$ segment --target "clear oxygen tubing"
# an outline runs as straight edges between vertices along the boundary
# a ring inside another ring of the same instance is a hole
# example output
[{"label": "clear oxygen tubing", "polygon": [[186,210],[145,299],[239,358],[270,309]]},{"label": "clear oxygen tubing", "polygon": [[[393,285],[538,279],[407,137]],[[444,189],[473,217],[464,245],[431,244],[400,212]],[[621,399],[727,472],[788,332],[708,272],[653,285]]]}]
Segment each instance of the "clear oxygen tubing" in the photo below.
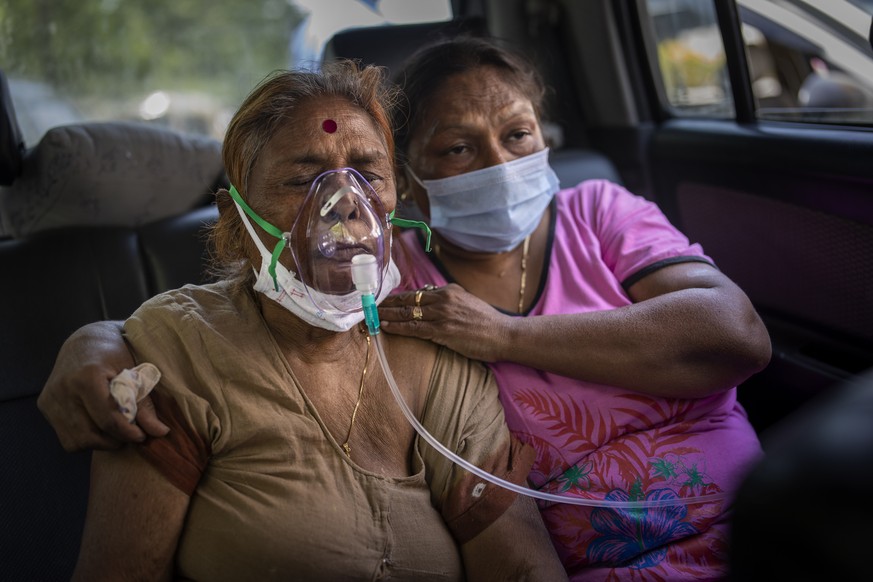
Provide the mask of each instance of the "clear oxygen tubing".
[{"label": "clear oxygen tubing", "polygon": [[581,498],[542,492],[507,481],[488,472],[472,464],[444,446],[420,423],[406,403],[393,376],[381,341],[380,326],[373,291],[376,287],[377,261],[372,255],[358,255],[353,258],[352,271],[353,280],[358,290],[362,292],[362,300],[368,332],[373,338],[381,367],[394,397],[405,417],[419,435],[445,457],[468,471],[489,482],[517,493],[550,502],[617,509],[645,509],[714,502],[729,499],[730,495],[726,492],[709,495],[670,499],[639,501],[616,501],[601,499]]}]

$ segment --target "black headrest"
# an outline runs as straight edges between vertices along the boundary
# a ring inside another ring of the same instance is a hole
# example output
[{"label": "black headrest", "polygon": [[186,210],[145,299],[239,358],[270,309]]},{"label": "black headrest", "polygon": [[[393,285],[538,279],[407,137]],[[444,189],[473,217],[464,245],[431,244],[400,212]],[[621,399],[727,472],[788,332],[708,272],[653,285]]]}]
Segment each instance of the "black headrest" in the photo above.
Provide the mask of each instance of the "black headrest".
[{"label": "black headrest", "polygon": [[484,19],[480,18],[467,18],[448,21],[358,28],[338,32],[326,43],[323,60],[327,61],[339,58],[347,58],[360,59],[364,65],[373,64],[387,67],[390,76],[397,72],[405,60],[419,48],[441,39],[467,34],[478,36],[488,35]]},{"label": "black headrest", "polygon": [[42,231],[71,226],[137,226],[182,213],[209,202],[209,194],[224,176],[220,141],[208,137],[185,134],[156,126],[133,122],[95,122],[58,126],[50,129],[34,147],[28,149],[24,157],[20,175],[10,187],[0,187],[0,237],[22,238]]},{"label": "black headrest", "polygon": [[9,186],[21,172],[22,159],[25,147],[22,135],[15,112],[6,76],[0,70],[0,185]]}]

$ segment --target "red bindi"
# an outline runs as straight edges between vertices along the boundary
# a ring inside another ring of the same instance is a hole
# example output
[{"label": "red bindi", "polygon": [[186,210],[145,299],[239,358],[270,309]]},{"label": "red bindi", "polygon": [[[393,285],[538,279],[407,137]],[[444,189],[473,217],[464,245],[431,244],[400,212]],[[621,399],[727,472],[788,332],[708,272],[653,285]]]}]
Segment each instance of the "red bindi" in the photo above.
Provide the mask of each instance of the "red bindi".
[{"label": "red bindi", "polygon": [[330,119],[325,119],[322,124],[322,128],[325,132],[330,134],[334,133],[337,129],[337,124],[334,120]]}]

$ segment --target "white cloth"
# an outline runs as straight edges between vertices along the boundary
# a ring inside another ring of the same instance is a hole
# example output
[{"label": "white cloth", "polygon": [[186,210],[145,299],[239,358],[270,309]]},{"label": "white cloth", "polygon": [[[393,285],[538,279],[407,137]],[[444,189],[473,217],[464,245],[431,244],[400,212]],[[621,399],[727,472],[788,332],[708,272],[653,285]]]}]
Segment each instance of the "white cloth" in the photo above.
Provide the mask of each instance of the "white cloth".
[{"label": "white cloth", "polygon": [[137,413],[137,403],[147,396],[160,380],[161,374],[158,368],[150,363],[143,363],[133,368],[123,370],[110,381],[110,393],[118,405],[119,410],[129,422],[133,423]]}]

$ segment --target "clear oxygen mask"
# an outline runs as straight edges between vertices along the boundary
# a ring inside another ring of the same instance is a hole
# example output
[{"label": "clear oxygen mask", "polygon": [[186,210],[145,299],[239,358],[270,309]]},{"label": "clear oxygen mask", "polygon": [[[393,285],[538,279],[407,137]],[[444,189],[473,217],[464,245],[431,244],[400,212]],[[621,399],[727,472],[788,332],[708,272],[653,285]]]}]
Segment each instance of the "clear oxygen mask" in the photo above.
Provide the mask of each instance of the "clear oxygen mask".
[{"label": "clear oxygen mask", "polygon": [[345,168],[326,172],[315,179],[290,231],[283,234],[296,266],[297,275],[317,307],[327,313],[349,313],[361,310],[361,296],[356,290],[352,275],[352,263],[355,256],[368,255],[375,259],[375,273],[371,279],[370,293],[379,297],[385,268],[390,254],[390,242],[388,217],[377,194],[369,183],[354,169]]},{"label": "clear oxygen mask", "polygon": [[[390,274],[390,219],[373,187],[353,168],[328,170],[315,178],[298,211],[290,230],[284,231],[259,216],[232,185],[229,191],[253,240],[269,263],[268,271],[276,293],[282,288],[293,296],[297,287],[307,295],[319,317],[360,314],[362,293],[355,287],[352,276],[352,265],[354,257],[367,255],[375,270],[368,288],[370,294],[380,298],[385,277]],[[270,254],[247,220],[247,216],[278,241]],[[294,265],[294,272],[287,271],[278,260],[286,248],[290,251]]]}]

